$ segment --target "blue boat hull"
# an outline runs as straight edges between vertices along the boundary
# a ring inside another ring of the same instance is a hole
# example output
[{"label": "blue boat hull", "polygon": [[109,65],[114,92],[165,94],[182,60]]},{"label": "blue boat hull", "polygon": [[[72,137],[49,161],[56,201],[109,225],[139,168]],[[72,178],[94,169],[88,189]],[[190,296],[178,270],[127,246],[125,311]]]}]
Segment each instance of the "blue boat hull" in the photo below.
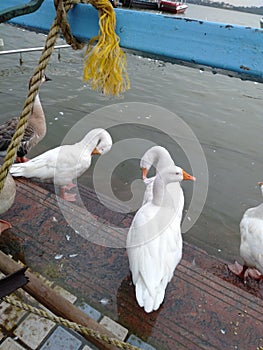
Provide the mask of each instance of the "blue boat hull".
[{"label": "blue boat hull", "polygon": [[[232,76],[238,76],[242,78],[263,82],[263,30],[259,28],[253,28],[198,20],[148,12],[123,9],[116,9],[117,24],[116,31],[120,38],[121,47],[140,53],[148,57],[154,57],[173,62],[200,67],[208,67],[215,72],[222,72]],[[97,10],[90,5],[78,4],[69,13],[69,20],[73,34],[78,38],[86,41],[97,34],[99,29]],[[25,28],[47,33],[55,17],[55,12],[53,0],[45,0],[41,7],[35,12],[24,16],[14,18],[10,22]],[[21,0],[1,0],[0,5],[0,10],[12,6],[21,4]]]}]

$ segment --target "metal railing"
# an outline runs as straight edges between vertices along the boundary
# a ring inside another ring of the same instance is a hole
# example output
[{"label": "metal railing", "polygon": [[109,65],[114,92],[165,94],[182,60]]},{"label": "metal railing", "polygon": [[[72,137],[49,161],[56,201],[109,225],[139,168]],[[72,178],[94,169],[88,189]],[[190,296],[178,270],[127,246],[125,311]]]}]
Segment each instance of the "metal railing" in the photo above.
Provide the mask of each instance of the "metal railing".
[{"label": "metal railing", "polygon": [[[20,54],[20,65],[24,64],[23,63],[22,54],[25,53],[31,52],[42,51],[44,47],[35,47],[33,48],[18,49],[6,50],[0,50],[0,55],[18,54]],[[54,50],[55,49],[59,50],[58,57],[59,60],[60,58],[60,49],[67,48],[71,46],[67,44],[63,44],[65,45],[60,45],[54,46]]]},{"label": "metal railing", "polygon": [[[43,49],[43,47],[36,47],[34,48],[17,49],[11,50],[6,50],[0,51],[0,55],[13,54],[20,53],[31,52],[38,51],[42,51]],[[60,45],[54,46],[54,49],[58,49],[70,47],[70,45],[66,44],[64,45]]]}]

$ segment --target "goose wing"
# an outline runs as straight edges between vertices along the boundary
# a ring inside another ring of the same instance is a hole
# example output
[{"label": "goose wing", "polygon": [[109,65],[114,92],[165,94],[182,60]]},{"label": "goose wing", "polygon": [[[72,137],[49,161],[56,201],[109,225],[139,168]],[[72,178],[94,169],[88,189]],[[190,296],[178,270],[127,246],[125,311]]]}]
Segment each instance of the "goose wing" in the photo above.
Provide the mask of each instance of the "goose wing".
[{"label": "goose wing", "polygon": [[[10,143],[17,126],[19,119],[20,118],[15,117],[11,119],[10,119],[0,126],[0,150],[1,154],[5,154],[6,151]],[[21,143],[17,153],[19,157],[21,157],[25,156],[28,152],[30,148],[30,142],[34,135],[34,128],[29,124],[28,124],[26,129],[25,130]]]},{"label": "goose wing", "polygon": [[143,306],[146,312],[150,312],[158,309],[164,298],[167,283],[171,280],[175,268],[181,259],[182,253],[182,242],[180,226],[180,220],[177,218],[173,219],[173,211],[169,209],[156,207],[152,203],[148,203],[139,210],[135,217],[127,237],[127,250],[132,277],[136,290],[136,297],[140,306]]}]

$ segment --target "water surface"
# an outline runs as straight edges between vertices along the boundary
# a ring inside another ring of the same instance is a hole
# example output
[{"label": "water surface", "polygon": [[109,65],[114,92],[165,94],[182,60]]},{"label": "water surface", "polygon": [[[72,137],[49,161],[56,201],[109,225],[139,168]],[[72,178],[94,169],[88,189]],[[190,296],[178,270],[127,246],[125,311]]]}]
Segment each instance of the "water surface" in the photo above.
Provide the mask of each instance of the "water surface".
[{"label": "water surface", "polygon": [[[262,92],[263,88],[262,84],[237,79],[164,62],[127,54],[129,75],[131,80],[131,89],[120,98],[110,98],[93,91],[82,80],[82,65],[83,51],[77,52],[67,49],[62,49],[60,62],[55,52],[46,73],[52,78],[52,82],[47,83],[41,87],[41,98],[46,115],[48,131],[45,139],[30,153],[31,157],[60,144],[66,134],[81,119],[100,108],[118,103],[141,102],[166,108],[182,119],[194,132],[203,148],[208,166],[209,176],[209,188],[206,203],[201,215],[195,225],[183,236],[186,241],[193,243],[214,255],[230,260],[239,257],[239,223],[244,210],[261,202],[261,195],[256,182],[263,180],[262,139],[263,105]],[[19,67],[19,55],[1,56],[0,80],[1,122],[12,116],[20,114],[27,92],[28,80],[37,62],[40,53],[23,54],[23,65]],[[185,17],[201,19],[259,27],[260,16],[194,5],[190,4]],[[191,173],[191,168],[184,154],[172,140],[162,133],[151,129],[144,130],[127,126],[113,130],[114,141],[131,137],[145,137],[168,148],[178,165],[185,167]],[[138,159],[131,159],[119,164],[112,175],[112,185],[116,197],[124,201],[131,198],[131,183],[139,178]],[[4,39],[5,49],[24,48],[44,45],[46,36],[26,31],[2,24],[0,28],[0,36]],[[78,180],[87,186],[93,186],[91,171]],[[186,209],[191,197],[192,185],[185,183]],[[102,116],[100,122],[102,127],[106,116]],[[134,121],[140,117],[135,110]],[[91,129],[96,123],[91,120]],[[80,138],[83,134],[83,130],[79,130]]]}]

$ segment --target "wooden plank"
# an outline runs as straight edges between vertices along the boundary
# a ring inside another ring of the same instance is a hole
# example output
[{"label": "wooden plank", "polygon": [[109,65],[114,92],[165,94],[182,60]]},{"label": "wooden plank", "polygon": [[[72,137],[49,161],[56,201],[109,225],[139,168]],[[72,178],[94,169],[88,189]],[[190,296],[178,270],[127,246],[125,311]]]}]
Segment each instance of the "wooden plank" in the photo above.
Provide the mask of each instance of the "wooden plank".
[{"label": "wooden plank", "polygon": [[[122,47],[150,57],[155,57],[173,62],[200,67],[212,68],[214,72],[218,72],[256,81],[263,82],[263,30],[259,28],[253,28],[198,20],[182,17],[170,16],[152,12],[136,11],[125,9],[116,9],[117,25],[116,31],[120,38],[120,43]],[[77,4],[69,13],[69,20],[73,34],[78,38],[86,41],[98,33],[98,13],[91,5]],[[40,32],[48,32],[55,15],[53,0],[45,0],[40,9],[34,13],[15,18],[9,22],[28,29],[33,29]],[[15,6],[22,0],[1,0],[0,5],[0,11],[9,6]]]},{"label": "wooden plank", "polygon": [[[129,271],[128,260],[125,249],[118,249],[93,243],[92,236],[101,234],[102,221],[107,226],[116,225],[117,229],[122,224],[130,225],[131,214],[116,215],[108,208],[104,208],[92,190],[79,185],[80,196],[86,209],[78,207],[78,203],[65,203],[64,210],[72,212],[81,229],[76,231],[66,221],[57,202],[52,185],[39,184],[23,179],[17,181],[17,196],[13,207],[1,217],[11,223],[13,227],[0,236],[0,246],[5,252],[9,252],[46,277],[63,286],[81,299],[83,298],[94,308],[115,320],[148,343],[158,349],[166,350],[175,349],[207,350],[238,349],[254,350],[263,348],[262,328],[263,324],[263,316],[262,283],[250,280],[245,284],[237,277],[232,275],[226,267],[226,262],[210,256],[203,251],[186,243],[184,245],[183,258],[176,270],[173,278],[167,288],[164,302],[158,311],[147,314],[137,305],[134,289]],[[120,247],[123,239],[113,228],[107,242],[112,239],[121,240]],[[80,233],[82,227],[86,227],[89,235],[86,239]],[[58,253],[63,255],[60,261],[54,258]],[[69,257],[73,253],[78,253],[74,258]],[[66,237],[70,237],[69,242]]]},{"label": "wooden plank", "polygon": [[[59,316],[87,327],[93,330],[112,338],[115,338],[115,336],[105,328],[101,325],[89,317],[82,311],[67,300],[62,296],[58,294],[52,289],[39,279],[33,274],[28,271],[25,274],[28,279],[29,279],[29,283],[22,288],[26,291],[40,303],[46,307],[52,312],[58,316]],[[16,271],[22,267],[6,255],[0,251],[0,270],[5,274],[10,274]],[[99,349],[106,350],[112,350],[116,349],[116,347],[105,343],[94,338],[93,337],[82,334],[84,337],[99,347]]]}]

